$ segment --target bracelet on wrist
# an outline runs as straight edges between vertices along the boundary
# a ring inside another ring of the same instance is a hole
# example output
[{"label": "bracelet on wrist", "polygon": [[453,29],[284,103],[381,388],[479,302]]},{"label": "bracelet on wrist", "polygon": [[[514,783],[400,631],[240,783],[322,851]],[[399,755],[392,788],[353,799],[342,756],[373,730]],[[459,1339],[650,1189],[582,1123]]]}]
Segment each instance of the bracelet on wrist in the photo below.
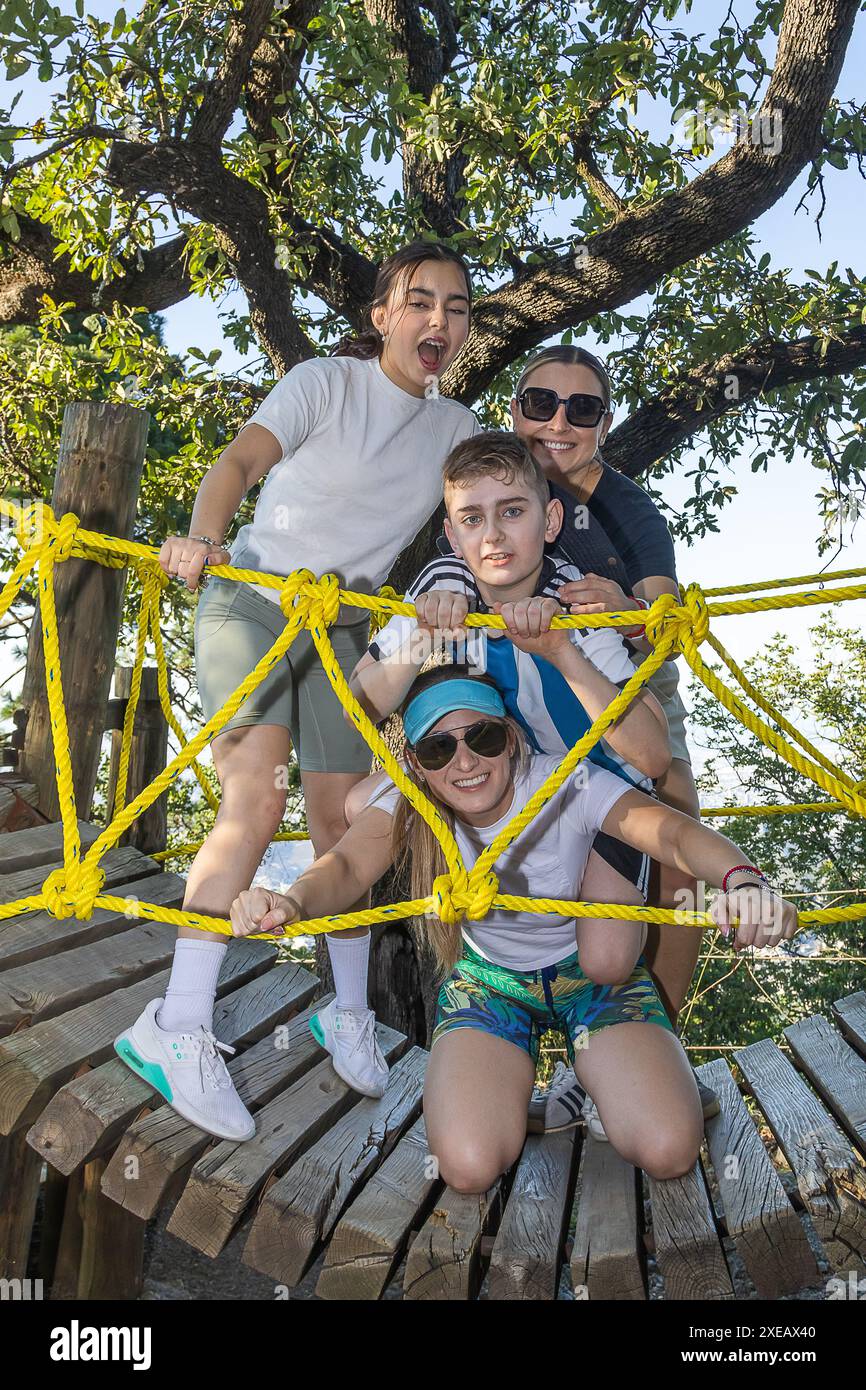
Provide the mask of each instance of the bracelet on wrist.
[{"label": "bracelet on wrist", "polygon": [[768,881],[765,875],[755,866],[745,864],[735,866],[728,870],[723,878],[721,887],[724,894],[730,891],[727,886],[730,877],[737,873],[748,873],[756,882],[752,884],[738,884],[737,887],[744,886],[758,886],[769,887]]},{"label": "bracelet on wrist", "polygon": [[[632,639],[642,637],[645,632],[645,624],[640,624],[631,629],[620,629],[620,635],[628,639]],[[645,610],[651,606],[647,600],[636,598],[635,601],[640,609]]]},{"label": "bracelet on wrist", "polygon": [[203,543],[216,548],[224,548],[224,542],[221,540],[217,540],[205,535],[189,535],[187,538],[191,540]]}]

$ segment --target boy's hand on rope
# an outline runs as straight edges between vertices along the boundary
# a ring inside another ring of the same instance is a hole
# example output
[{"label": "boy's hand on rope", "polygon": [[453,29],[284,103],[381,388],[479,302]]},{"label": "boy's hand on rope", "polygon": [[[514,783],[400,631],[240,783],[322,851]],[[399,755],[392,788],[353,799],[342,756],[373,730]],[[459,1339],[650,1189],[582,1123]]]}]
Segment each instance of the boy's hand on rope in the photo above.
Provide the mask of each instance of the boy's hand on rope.
[{"label": "boy's hand on rope", "polygon": [[498,601],[493,605],[495,611],[505,622],[507,637],[521,650],[552,660],[556,652],[567,648],[573,645],[569,629],[550,629],[553,618],[566,616],[562,606],[556,598],[536,596],[505,603]]},{"label": "boy's hand on rope", "polygon": [[772,947],[784,939],[791,939],[797,930],[798,922],[797,910],[794,905],[770,890],[754,884],[740,886],[716,897],[709,909],[710,916],[725,936],[734,928],[732,946],[735,951],[751,946]]},{"label": "boy's hand on rope", "polygon": [[185,583],[189,591],[194,592],[199,586],[203,570],[206,564],[211,566],[229,564],[231,557],[229,551],[223,547],[188,537],[171,536],[163,544],[159,553],[158,560],[165,573]]},{"label": "boy's hand on rope", "polygon": [[233,935],[240,936],[257,933],[278,933],[281,927],[300,920],[300,911],[293,898],[259,887],[241,892],[232,903],[230,917]]},{"label": "boy's hand on rope", "polygon": [[463,623],[469,611],[467,596],[449,591],[433,589],[415,598],[415,607],[418,626],[434,635],[437,633],[455,641],[467,640],[469,634]]}]

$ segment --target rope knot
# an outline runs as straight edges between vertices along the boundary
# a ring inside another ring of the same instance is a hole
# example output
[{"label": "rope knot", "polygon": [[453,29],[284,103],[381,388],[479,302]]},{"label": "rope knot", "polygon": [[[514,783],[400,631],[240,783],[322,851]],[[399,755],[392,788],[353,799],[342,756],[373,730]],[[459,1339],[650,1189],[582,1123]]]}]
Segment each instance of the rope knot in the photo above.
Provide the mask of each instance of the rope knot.
[{"label": "rope knot", "polygon": [[325,574],[317,581],[305,584],[303,592],[309,597],[309,623],[329,627],[336,622],[340,607],[340,585],[337,576],[333,574]]},{"label": "rope knot", "polygon": [[94,909],[95,900],[101,892],[105,882],[105,872],[96,866],[84,866],[79,864],[73,866],[68,873],[64,865],[52,872],[45,881],[42,889],[46,909],[59,920],[74,917],[85,921],[90,918]]},{"label": "rope knot", "polygon": [[653,602],[646,615],[645,622],[645,636],[654,648],[665,634],[669,631],[671,622],[674,621],[673,612],[678,606],[674,595],[665,593],[661,595]]},{"label": "rope knot", "polygon": [[[375,637],[376,633],[389,622],[390,615],[387,610],[383,611],[372,611],[370,625],[370,638]],[[378,591],[378,598],[400,601],[402,597],[392,586],[382,585]]]},{"label": "rope knot", "polygon": [[661,639],[673,636],[675,650],[684,651],[688,643],[692,641],[699,646],[706,638],[709,632],[709,616],[705,597],[698,584],[690,584],[684,593],[682,605],[678,605],[674,596],[670,594],[660,595],[653,603],[647,614],[645,628],[647,640],[655,647]]},{"label": "rope knot", "polygon": [[73,513],[69,512],[63,516],[53,529],[57,541],[54,553],[56,562],[68,559],[75,544],[77,532],[80,526],[80,519]]},{"label": "rope knot", "polygon": [[475,921],[483,920],[490,912],[493,902],[499,891],[498,880],[492,871],[488,871],[481,880],[471,881],[473,891],[472,902],[467,908],[467,915],[470,920]]},{"label": "rope knot", "polygon": [[705,640],[709,633],[709,619],[707,602],[703,592],[698,584],[692,583],[687,587],[684,597],[684,605],[690,616],[691,633],[697,646]]},{"label": "rope knot", "polygon": [[499,890],[497,878],[489,871],[480,882],[473,882],[464,868],[453,874],[440,875],[435,879],[432,887],[435,909],[441,921],[447,925],[457,925],[466,916],[473,921],[481,921],[488,913]]},{"label": "rope knot", "polygon": [[295,603],[303,588],[309,584],[315,583],[315,577],[312,571],[307,569],[301,569],[290,574],[285,580],[280,591],[280,606],[284,617],[288,620],[295,616],[298,607],[303,607],[306,620],[309,604],[309,600],[304,605]]}]

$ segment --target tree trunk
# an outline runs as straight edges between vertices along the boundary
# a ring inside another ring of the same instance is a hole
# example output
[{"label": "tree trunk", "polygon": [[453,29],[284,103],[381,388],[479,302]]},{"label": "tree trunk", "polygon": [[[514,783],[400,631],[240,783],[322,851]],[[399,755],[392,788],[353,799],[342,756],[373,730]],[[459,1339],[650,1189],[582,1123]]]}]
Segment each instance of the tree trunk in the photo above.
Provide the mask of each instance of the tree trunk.
[{"label": "tree trunk", "polygon": [[[62,677],[77,813],[82,820],[89,817],[96,780],[122,610],[125,570],[106,567],[87,559],[67,559],[56,566],[54,583]],[[74,512],[85,528],[124,538],[132,536],[150,416],[136,407],[89,400],[66,405],[52,500],[53,513],[59,521],[66,512]],[[21,701],[29,712],[19,769],[22,777],[37,786],[39,810],[50,820],[60,819],[52,724],[47,695],[42,613],[35,612],[29,636],[27,666]]]}]

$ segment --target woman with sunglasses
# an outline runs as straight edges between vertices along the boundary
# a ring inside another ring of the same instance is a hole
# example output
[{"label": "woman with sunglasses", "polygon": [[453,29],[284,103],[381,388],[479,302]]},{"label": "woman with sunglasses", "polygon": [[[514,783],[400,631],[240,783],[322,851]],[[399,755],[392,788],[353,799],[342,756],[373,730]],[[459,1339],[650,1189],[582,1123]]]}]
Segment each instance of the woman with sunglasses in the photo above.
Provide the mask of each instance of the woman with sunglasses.
[{"label": "woman with sunglasses", "polygon": [[[562,588],[558,597],[575,614],[646,608],[664,592],[679,596],[673,545],[667,523],[646,490],[604,462],[600,451],[613,417],[610,379],[602,363],[592,354],[577,346],[558,346],[542,350],[526,363],[510,406],[515,432],[524,440],[548,478],[551,494],[562,502],[566,518],[555,546],[585,577]],[[685,735],[685,709],[679,695],[677,665],[670,659],[648,684],[668,718],[672,758],[669,770],[655,785],[660,800],[697,819],[700,809]],[[666,925],[650,925],[645,954],[669,1016],[674,1025],[687,993],[700,950],[701,934]],[[663,907],[689,906],[697,900],[695,879],[672,866],[663,865],[651,900]],[[633,648],[638,663],[650,650],[639,621],[633,629],[619,630]],[[701,1087],[705,1117],[718,1113],[718,1100],[708,1088]]]},{"label": "woman with sunglasses", "polygon": [[[547,1028],[564,1031],[577,1076],[596,1101],[608,1137],[623,1157],[659,1179],[688,1172],[696,1160],[703,1132],[701,1106],[692,1071],[642,960],[620,985],[597,986],[580,973],[574,947],[574,918],[492,909],[482,919],[449,926],[435,917],[414,924],[446,977],[440,991],[424,1096],[428,1143],[443,1178],[460,1192],[483,1192],[517,1160],[524,1142],[540,1040]],[[771,945],[795,932],[796,910],[769,890],[760,871],[744,865],[734,843],[654,800],[604,769],[582,763],[493,867],[502,894],[572,900],[594,837],[599,830],[723,889],[711,913],[726,935],[732,920],[738,920],[736,945]],[[468,869],[559,764],[555,756],[531,753],[519,725],[509,717],[493,680],[449,665],[428,671],[415,681],[402,707],[408,771],[450,827]],[[323,855],[282,896],[259,887],[240,894],[230,909],[234,935],[278,931],[287,923],[346,911],[395,863],[408,866],[412,897],[426,897],[446,865],[434,834],[392,783],[371,780],[369,802],[331,853]]]}]

